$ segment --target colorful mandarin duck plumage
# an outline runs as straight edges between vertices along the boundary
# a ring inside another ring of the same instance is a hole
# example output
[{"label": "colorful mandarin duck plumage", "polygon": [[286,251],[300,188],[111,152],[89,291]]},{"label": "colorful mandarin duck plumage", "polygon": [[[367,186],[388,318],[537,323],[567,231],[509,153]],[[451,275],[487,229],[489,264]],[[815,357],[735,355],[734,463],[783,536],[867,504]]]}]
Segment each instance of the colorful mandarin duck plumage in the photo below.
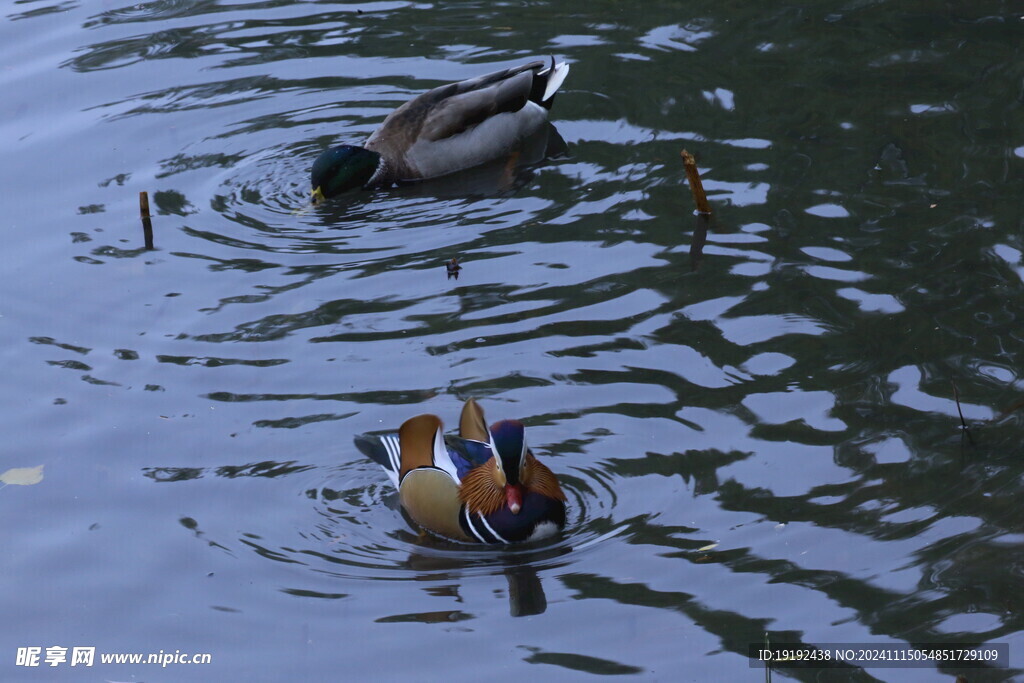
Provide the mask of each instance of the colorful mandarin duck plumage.
[{"label": "colorful mandarin duck plumage", "polygon": [[401,504],[416,523],[435,534],[461,542],[498,544],[537,540],[557,533],[565,526],[565,497],[554,474],[534,456],[526,444],[523,424],[515,420],[501,420],[487,428],[482,409],[471,398],[464,406],[460,421],[460,435],[444,437],[442,423],[437,416],[428,414],[416,416],[403,423],[397,434],[361,435],[355,438],[356,447],[383,467],[398,488]]},{"label": "colorful mandarin duck plumage", "polygon": [[569,65],[552,62],[536,61],[432,89],[410,100],[392,112],[361,146],[340,145],[323,152],[314,163],[311,172],[311,186],[314,203],[352,189],[384,187],[398,182],[434,178],[507,157],[522,141],[545,126],[556,93],[569,71]]}]

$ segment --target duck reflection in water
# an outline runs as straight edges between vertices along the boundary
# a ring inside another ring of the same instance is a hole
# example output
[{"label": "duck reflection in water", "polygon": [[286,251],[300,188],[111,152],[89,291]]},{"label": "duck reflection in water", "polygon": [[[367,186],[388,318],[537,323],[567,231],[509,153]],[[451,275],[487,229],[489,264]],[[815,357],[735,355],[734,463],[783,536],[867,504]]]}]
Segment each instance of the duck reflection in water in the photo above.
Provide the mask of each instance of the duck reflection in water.
[{"label": "duck reflection in water", "polygon": [[[506,580],[510,616],[515,617],[536,615],[545,612],[547,603],[542,582],[534,565],[546,562],[571,551],[563,547],[550,547],[502,558],[508,564],[501,571]],[[473,561],[467,559],[465,553],[446,553],[442,555],[413,552],[409,555],[407,568],[423,575],[424,580],[436,581],[438,572],[456,576]],[[458,585],[450,585],[442,588],[432,588],[427,591],[432,595],[454,598],[462,603]],[[427,612],[404,615],[404,621],[430,621],[442,613],[462,612],[445,610],[434,612]],[[425,542],[431,546],[437,541],[431,538]],[[443,620],[460,620],[450,617]]]}]

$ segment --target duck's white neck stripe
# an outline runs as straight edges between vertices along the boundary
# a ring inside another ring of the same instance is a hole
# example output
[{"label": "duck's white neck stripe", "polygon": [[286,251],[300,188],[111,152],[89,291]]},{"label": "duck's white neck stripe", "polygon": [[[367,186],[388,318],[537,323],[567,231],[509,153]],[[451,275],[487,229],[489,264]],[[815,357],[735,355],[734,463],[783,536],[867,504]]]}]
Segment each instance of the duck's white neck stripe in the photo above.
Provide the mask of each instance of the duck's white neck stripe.
[{"label": "duck's white neck stripe", "polygon": [[387,165],[383,155],[381,155],[375,172],[365,184],[364,187],[371,188],[382,184],[381,179],[387,175]]}]

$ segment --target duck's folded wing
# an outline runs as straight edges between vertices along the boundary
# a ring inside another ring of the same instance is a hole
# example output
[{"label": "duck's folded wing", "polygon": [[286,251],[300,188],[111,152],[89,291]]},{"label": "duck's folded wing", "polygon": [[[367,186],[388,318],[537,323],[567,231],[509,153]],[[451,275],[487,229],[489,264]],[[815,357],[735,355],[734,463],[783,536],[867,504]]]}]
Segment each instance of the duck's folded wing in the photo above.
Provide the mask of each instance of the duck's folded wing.
[{"label": "duck's folded wing", "polygon": [[451,85],[451,93],[435,102],[425,114],[419,138],[434,141],[452,137],[500,113],[520,111],[529,101],[535,75],[534,69],[544,64],[539,62]]},{"label": "duck's folded wing", "polygon": [[535,74],[543,68],[544,62],[535,61],[530,63],[432,89],[406,102],[390,114],[364,144],[366,148],[388,155],[399,153],[429,132],[431,139],[440,139],[465,129],[467,120],[483,120],[489,111],[513,110],[513,105],[525,106],[525,98],[530,96]]}]

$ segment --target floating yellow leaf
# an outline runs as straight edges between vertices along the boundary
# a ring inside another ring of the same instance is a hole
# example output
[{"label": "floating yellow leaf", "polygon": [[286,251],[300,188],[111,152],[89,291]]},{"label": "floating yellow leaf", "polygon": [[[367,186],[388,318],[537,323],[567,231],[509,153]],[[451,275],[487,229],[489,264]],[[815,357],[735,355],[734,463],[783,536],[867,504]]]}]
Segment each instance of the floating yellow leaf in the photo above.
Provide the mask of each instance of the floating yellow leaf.
[{"label": "floating yellow leaf", "polygon": [[0,475],[0,482],[12,485],[31,485],[39,483],[43,478],[43,464],[36,467],[8,469]]}]

